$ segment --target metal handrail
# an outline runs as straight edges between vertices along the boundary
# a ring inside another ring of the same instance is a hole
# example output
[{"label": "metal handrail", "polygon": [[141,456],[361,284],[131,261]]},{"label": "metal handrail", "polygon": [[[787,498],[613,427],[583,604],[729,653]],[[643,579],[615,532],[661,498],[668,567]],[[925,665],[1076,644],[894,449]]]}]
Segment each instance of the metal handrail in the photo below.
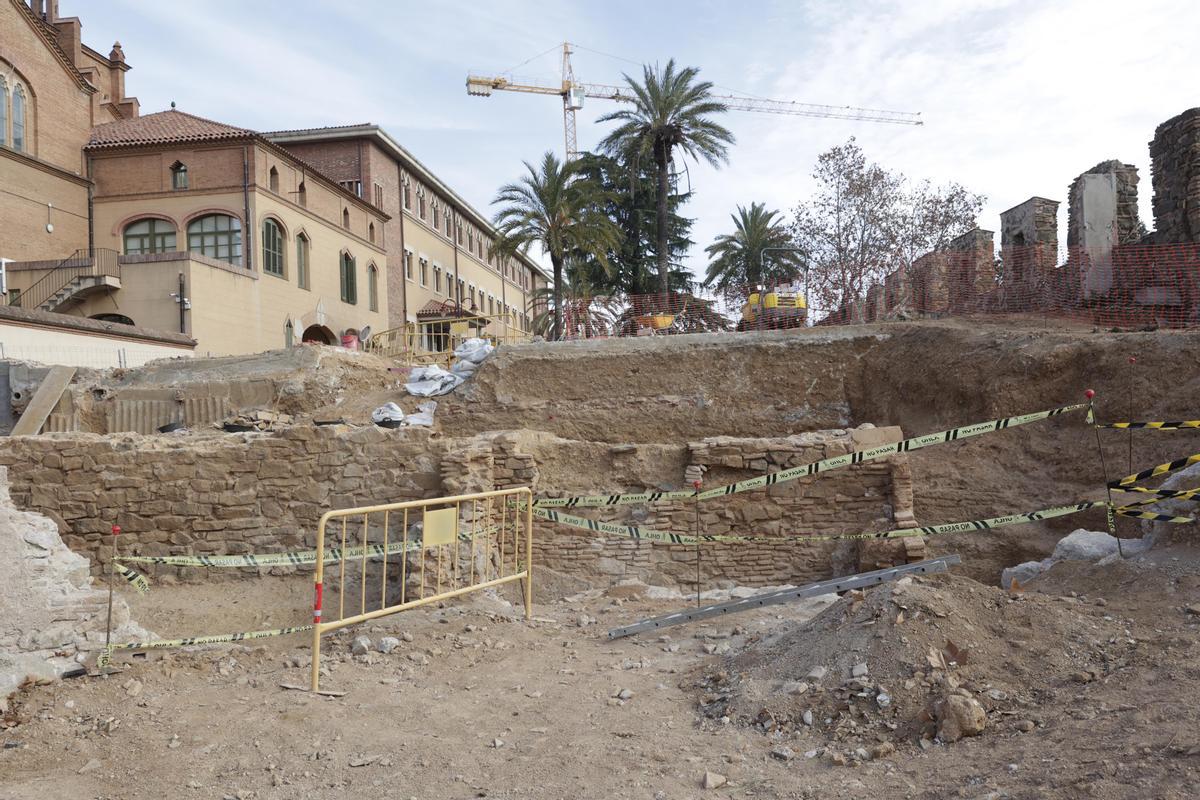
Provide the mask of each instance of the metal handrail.
[{"label": "metal handrail", "polygon": [[[388,357],[405,358],[416,363],[432,363],[445,362],[447,367],[452,363],[454,348],[464,339],[474,337],[482,338],[497,346],[506,343],[529,341],[531,334],[521,330],[515,323],[515,315],[495,315],[475,315],[456,317],[451,316],[426,319],[376,333],[365,344],[364,349]],[[455,323],[466,323],[477,330],[472,333],[466,334],[455,332],[432,332],[422,326],[444,324],[448,326]],[[497,323],[495,331],[485,329],[491,323]],[[428,343],[435,345],[431,350],[422,345]]]},{"label": "metal handrail", "polygon": [[120,268],[117,251],[106,248],[95,248],[91,250],[80,249],[48,270],[46,274],[25,290],[20,291],[9,304],[13,306],[36,310],[63,288],[79,277],[87,275],[96,276],[107,276],[120,278]]}]

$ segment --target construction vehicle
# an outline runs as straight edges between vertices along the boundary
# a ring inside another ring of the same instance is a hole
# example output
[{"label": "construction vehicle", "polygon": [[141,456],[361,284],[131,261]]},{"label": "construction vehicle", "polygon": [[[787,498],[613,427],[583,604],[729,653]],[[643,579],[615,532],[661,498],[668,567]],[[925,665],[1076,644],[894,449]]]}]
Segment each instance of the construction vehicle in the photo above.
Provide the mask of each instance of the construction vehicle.
[{"label": "construction vehicle", "polygon": [[741,318],[735,327],[739,331],[762,329],[778,329],[804,327],[807,316],[807,304],[801,288],[793,283],[776,287],[769,290],[757,289],[750,294],[741,309]]}]

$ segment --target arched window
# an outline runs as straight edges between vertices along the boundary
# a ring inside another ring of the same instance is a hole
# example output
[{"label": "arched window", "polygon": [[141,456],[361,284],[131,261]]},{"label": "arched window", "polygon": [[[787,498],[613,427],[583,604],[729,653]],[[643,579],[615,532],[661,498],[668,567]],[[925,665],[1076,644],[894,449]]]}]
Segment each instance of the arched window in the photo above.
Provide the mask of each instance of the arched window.
[{"label": "arched window", "polygon": [[309,289],[309,240],[305,234],[301,233],[296,236],[296,266],[297,282],[300,289]]},{"label": "arched window", "polygon": [[341,257],[340,270],[340,278],[341,300],[349,304],[357,304],[356,276],[356,261],[349,253],[343,253]]},{"label": "arched window", "polygon": [[371,243],[375,243],[376,237],[375,226],[373,222],[369,223],[368,230],[368,238]]},{"label": "arched window", "polygon": [[302,180],[299,185],[297,193],[299,206],[306,207],[306,185]]},{"label": "arched window", "polygon": [[262,267],[264,273],[284,278],[284,242],[282,233],[277,222],[271,218],[263,221],[262,234]]},{"label": "arched window", "polygon": [[285,347],[289,348],[294,346],[294,327],[292,322],[289,318],[285,324],[284,330],[285,342]]},{"label": "arched window", "polygon": [[12,146],[14,150],[25,152],[28,151],[26,137],[26,98],[24,88],[18,84],[13,94],[12,105]]},{"label": "arched window", "polygon": [[180,161],[176,161],[171,167],[172,181],[172,190],[184,190],[189,188],[188,173],[187,166]]},{"label": "arched window", "polygon": [[123,233],[124,254],[130,255],[171,252],[176,251],[176,228],[174,224],[165,220],[150,218],[132,222],[125,227]]},{"label": "arched window", "polygon": [[277,194],[279,191],[279,175],[277,170],[273,165],[269,172],[269,190]]},{"label": "arched window", "polygon": [[436,230],[440,225],[440,208],[435,202],[432,207],[432,220],[433,226]]},{"label": "arched window", "polygon": [[343,208],[342,222],[343,228],[350,229],[350,216],[349,212],[347,208]]},{"label": "arched window", "polygon": [[373,263],[368,266],[367,272],[368,290],[368,302],[370,311],[379,311],[378,300],[378,270]]},{"label": "arched window", "polygon": [[7,146],[9,92],[7,83],[1,75],[0,77],[0,147]]},{"label": "arched window", "polygon": [[211,214],[193,220],[188,226],[188,251],[240,266],[242,263],[242,241],[240,220],[235,217],[224,214]]}]

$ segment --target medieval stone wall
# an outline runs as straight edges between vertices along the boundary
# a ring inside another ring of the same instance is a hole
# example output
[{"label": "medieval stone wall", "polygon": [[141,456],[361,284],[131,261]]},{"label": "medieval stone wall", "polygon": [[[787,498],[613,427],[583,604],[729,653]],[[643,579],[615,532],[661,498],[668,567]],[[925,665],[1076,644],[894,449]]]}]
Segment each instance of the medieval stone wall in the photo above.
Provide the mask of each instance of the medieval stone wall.
[{"label": "medieval stone wall", "polygon": [[[21,508],[36,509],[57,522],[68,546],[100,565],[111,556],[111,524],[121,525],[120,552],[143,555],[264,553],[313,547],[318,519],[327,510],[530,485],[535,493],[561,496],[688,487],[689,475],[705,474],[706,488],[900,439],[899,428],[820,431],[779,438],[717,438],[677,445],[580,442],[532,432],[495,432],[464,439],[446,439],[422,430],[296,425],[270,433],[188,436],[61,434],[9,439],[0,446],[0,465],[11,469],[13,498]],[[706,502],[699,507],[701,533],[773,537],[876,530],[915,525],[906,455]],[[696,547],[657,544],[595,534],[535,520],[536,563],[604,581],[633,577],[655,584],[695,584]],[[705,547],[701,559],[702,585],[724,580],[753,585],[805,581],[853,571],[859,564],[904,561],[901,545],[889,541],[872,548],[812,542],[741,542]],[[581,516],[685,534],[697,530],[696,504],[687,501],[579,510]],[[150,573],[172,572],[200,578],[203,569],[157,568]],[[202,575],[208,580],[239,574],[237,569]]]},{"label": "medieval stone wall", "polygon": [[1152,205],[1155,222],[1155,244],[1187,243],[1200,241],[1200,108],[1192,108],[1157,126],[1150,148],[1153,195]]},{"label": "medieval stone wall", "polygon": [[111,556],[111,525],[121,525],[120,551],[147,555],[269,552],[312,547],[318,518],[328,509],[437,496],[441,489],[439,447],[424,430],[391,431],[376,427],[298,426],[272,434],[239,434],[181,439],[135,435],[58,434],[8,439],[0,450],[0,465],[9,467],[12,497],[19,507],[39,511],[57,522],[65,542],[75,551],[103,563]]}]

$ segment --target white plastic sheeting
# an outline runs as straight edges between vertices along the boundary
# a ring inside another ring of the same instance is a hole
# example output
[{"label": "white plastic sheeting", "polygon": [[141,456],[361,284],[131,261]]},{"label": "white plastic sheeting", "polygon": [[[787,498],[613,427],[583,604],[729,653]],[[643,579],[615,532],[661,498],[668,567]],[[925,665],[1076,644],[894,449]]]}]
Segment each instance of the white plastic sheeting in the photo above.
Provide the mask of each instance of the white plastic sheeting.
[{"label": "white plastic sheeting", "polygon": [[405,387],[409,394],[422,397],[438,396],[450,392],[475,372],[478,367],[495,349],[491,343],[481,338],[470,338],[462,342],[453,352],[457,360],[450,371],[435,365],[415,368],[410,372],[409,381]]}]

